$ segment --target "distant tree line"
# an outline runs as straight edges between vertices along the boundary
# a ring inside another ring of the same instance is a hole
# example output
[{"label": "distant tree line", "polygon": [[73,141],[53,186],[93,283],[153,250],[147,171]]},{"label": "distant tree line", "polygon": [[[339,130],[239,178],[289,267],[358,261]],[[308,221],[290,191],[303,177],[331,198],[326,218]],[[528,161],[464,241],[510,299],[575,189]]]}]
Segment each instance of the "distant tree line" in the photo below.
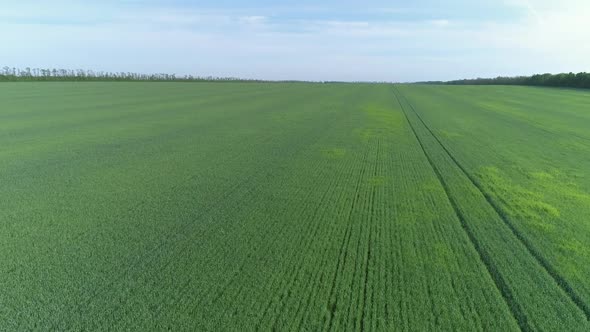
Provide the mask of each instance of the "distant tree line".
[{"label": "distant tree line", "polygon": [[581,88],[590,89],[590,73],[582,72],[576,74],[569,72],[571,73],[549,74],[538,74],[530,76],[504,77],[468,79],[449,81],[445,82],[441,81],[436,81],[420,82],[427,84],[469,85],[520,85],[537,86],[558,87]]},{"label": "distant tree line", "polygon": [[109,72],[78,69],[74,70],[70,69],[55,69],[33,68],[27,67],[23,69],[14,67],[3,66],[0,70],[0,82],[15,81],[123,81],[168,82],[232,82],[277,83],[311,83],[334,84],[363,83],[391,83],[389,82],[374,82],[360,81],[356,82],[334,81],[285,80],[272,80],[248,79],[229,77],[198,76],[188,75],[178,76],[174,74],[159,73],[149,74],[145,74],[129,72]]},{"label": "distant tree line", "polygon": [[129,72],[111,72],[87,70],[55,69],[31,68],[28,67],[23,69],[5,66],[0,69],[0,81],[144,81],[167,82],[265,82],[264,80],[216,77],[209,76],[205,77],[195,76],[190,75],[178,76],[174,74],[159,73],[151,74],[144,74]]}]

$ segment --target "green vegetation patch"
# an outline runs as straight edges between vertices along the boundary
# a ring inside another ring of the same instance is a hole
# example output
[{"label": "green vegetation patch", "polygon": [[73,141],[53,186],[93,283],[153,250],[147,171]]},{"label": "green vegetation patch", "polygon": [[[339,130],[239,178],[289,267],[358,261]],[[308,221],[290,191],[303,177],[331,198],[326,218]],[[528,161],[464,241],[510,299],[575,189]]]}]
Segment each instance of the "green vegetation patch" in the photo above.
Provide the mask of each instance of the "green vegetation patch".
[{"label": "green vegetation patch", "polygon": [[[532,219],[539,221],[543,221],[550,217],[559,217],[559,212],[557,208],[543,201],[543,194],[538,192],[533,192],[511,182],[503,172],[499,168],[492,166],[488,166],[480,169],[477,175],[493,195],[498,198],[502,199],[510,196],[510,200],[503,201],[506,205],[508,213],[513,216],[526,218],[527,220]],[[537,175],[547,173],[534,173]],[[544,181],[548,177],[543,177]]]}]

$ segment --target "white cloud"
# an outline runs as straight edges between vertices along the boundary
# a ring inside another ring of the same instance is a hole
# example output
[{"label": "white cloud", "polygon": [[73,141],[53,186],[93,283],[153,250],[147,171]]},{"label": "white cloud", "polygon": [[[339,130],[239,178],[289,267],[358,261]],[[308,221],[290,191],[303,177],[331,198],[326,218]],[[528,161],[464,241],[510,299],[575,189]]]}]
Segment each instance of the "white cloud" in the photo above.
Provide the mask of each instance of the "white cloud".
[{"label": "white cloud", "polygon": [[567,0],[558,2],[551,1],[510,0],[510,5],[522,6],[530,14],[521,22],[495,26],[482,30],[483,37],[494,38],[497,43],[508,49],[517,49],[529,51],[537,56],[543,57],[551,64],[545,71],[578,71],[587,70],[590,66],[590,45],[588,35],[590,28],[590,1]]},{"label": "white cloud", "polygon": [[267,17],[265,16],[258,15],[255,15],[251,16],[243,16],[238,18],[238,21],[242,23],[254,25],[261,24],[265,23],[267,21]]},{"label": "white cloud", "polygon": [[442,28],[450,25],[450,21],[445,19],[436,19],[438,20],[433,20],[427,21],[434,26]]}]

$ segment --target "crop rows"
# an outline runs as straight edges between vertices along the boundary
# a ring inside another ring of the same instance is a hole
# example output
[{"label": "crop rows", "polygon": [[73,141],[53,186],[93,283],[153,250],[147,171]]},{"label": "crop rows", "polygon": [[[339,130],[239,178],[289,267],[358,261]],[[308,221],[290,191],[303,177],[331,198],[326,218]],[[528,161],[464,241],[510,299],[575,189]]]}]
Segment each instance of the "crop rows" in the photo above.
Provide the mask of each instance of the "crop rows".
[{"label": "crop rows", "polygon": [[[435,88],[364,84],[78,83],[0,83],[0,181],[0,201],[5,202],[0,214],[0,289],[0,330],[454,330],[474,331],[497,330],[588,330],[588,321],[583,308],[586,299],[582,281],[576,281],[540,242],[504,201],[511,197],[496,184],[484,182],[498,174],[482,172],[464,151],[472,151],[456,138],[457,129],[441,121],[433,104],[444,94]],[[561,121],[547,130],[565,135],[585,135],[574,126]],[[485,139],[475,136],[473,143],[480,148]],[[421,97],[422,89],[431,89],[433,94]],[[474,156],[492,158],[480,151]]]}]

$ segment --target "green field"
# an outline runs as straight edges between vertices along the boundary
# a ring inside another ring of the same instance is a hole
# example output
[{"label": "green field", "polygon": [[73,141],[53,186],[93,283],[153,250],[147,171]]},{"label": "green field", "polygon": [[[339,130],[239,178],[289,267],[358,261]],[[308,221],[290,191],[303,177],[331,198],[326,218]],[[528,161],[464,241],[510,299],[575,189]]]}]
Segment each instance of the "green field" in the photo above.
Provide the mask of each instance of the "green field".
[{"label": "green field", "polygon": [[0,330],[174,330],[238,330],[575,331],[590,331],[590,91],[498,86],[447,86],[368,84],[239,83],[38,83],[0,83]]}]

